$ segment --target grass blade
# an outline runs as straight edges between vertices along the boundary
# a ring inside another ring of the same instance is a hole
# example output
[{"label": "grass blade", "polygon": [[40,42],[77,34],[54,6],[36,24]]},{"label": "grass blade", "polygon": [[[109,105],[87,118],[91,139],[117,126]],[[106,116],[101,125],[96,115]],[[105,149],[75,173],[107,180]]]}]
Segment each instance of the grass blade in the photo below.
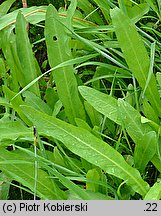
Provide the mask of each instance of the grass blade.
[{"label": "grass blade", "polygon": [[[46,159],[45,158],[38,155],[37,156],[37,157],[41,165],[44,169],[48,170],[49,174],[50,172],[51,177],[55,177],[59,179],[59,180],[62,184],[76,195],[79,199],[88,200],[92,200],[93,198],[92,196],[88,195],[87,191],[84,190],[74,183],[60,172],[63,170],[60,171],[59,172],[56,168],[60,168],[62,166],[60,166],[54,162],[54,163]],[[18,147],[21,151],[27,153],[31,158],[31,156],[34,157],[34,153],[30,151],[20,147]],[[75,173],[71,171],[69,175],[76,175],[77,177],[77,173]],[[56,167],[55,169],[55,165]],[[64,168],[63,166],[62,168]],[[67,169],[66,170],[67,172]]]},{"label": "grass blade", "polygon": [[91,21],[100,25],[103,25],[103,22],[97,11],[96,11],[94,6],[87,0],[78,0],[78,6],[85,14],[87,19],[88,16],[90,20]]},{"label": "grass blade", "polygon": [[110,1],[102,0],[94,0],[94,2],[98,5],[102,12],[108,24],[110,23],[111,19],[109,14],[110,8],[111,6],[112,8],[116,6]]}]

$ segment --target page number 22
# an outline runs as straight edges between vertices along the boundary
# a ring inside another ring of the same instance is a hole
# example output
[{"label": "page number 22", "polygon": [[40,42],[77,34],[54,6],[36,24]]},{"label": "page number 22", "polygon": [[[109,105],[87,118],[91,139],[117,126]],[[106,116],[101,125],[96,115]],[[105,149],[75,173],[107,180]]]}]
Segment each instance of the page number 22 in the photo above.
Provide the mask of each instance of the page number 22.
[{"label": "page number 22", "polygon": [[157,203],[146,203],[146,209],[143,210],[145,211],[157,211]]}]

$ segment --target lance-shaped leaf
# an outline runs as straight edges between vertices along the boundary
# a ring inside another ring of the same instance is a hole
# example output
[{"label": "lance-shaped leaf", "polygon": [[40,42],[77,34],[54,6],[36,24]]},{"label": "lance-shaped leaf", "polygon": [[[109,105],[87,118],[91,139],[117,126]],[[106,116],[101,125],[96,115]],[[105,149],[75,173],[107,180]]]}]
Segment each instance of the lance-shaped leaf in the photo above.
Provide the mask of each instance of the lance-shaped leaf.
[{"label": "lance-shaped leaf", "polygon": [[40,135],[52,137],[64,143],[65,146],[74,153],[78,155],[94,165],[98,166],[106,172],[117,177],[122,179],[129,185],[133,188],[133,190],[139,193],[144,196],[147,192],[149,187],[147,183],[142,179],[139,172],[134,168],[127,164],[121,154],[119,153],[108,144],[104,142],[100,139],[96,137],[88,131],[82,128],[77,127],[69,124],[58,119],[37,111],[30,107],[22,106],[22,110],[27,117],[31,120],[38,130]]},{"label": "lance-shaped leaf", "polygon": [[[13,91],[18,92],[19,90],[19,86],[24,87],[26,83],[25,84],[25,79],[23,73],[20,60],[19,60],[17,51],[16,46],[15,39],[16,37],[14,33],[9,31],[1,31],[0,33],[1,35],[2,49],[7,62],[7,64],[10,70],[10,72],[12,83],[11,81],[10,87]],[[5,78],[5,75],[4,76]],[[6,80],[7,82],[7,79]],[[5,84],[6,86],[6,83]]]},{"label": "lance-shaped leaf", "polygon": [[[149,74],[150,72],[150,62],[148,54],[140,35],[139,35],[135,26],[128,16],[122,13],[122,12],[119,8],[115,8],[111,10],[111,15],[117,38],[121,49],[122,49],[123,55],[130,69],[134,76],[137,80],[143,91],[145,87],[146,87],[145,95],[148,99],[155,110],[157,114],[161,115],[161,103],[159,94],[154,74]],[[151,76],[149,80],[149,75]],[[148,86],[147,84],[148,81]]]},{"label": "lance-shaped leaf", "polygon": [[[18,57],[21,63],[22,71],[23,72],[25,85],[29,84],[32,80],[34,80],[37,76],[36,60],[33,54],[31,45],[29,40],[27,31],[26,26],[26,21],[23,15],[22,15],[20,11],[19,13],[16,20],[16,44]],[[35,83],[29,88],[30,90],[31,91],[37,95],[40,95],[38,83]]]},{"label": "lance-shaped leaf", "polygon": [[157,142],[157,137],[155,132],[154,130],[153,132],[151,127],[145,123],[143,124],[141,121],[141,117],[140,113],[136,110],[129,104],[123,100],[119,99],[118,102],[118,109],[121,121],[123,126],[136,144],[134,155],[135,166],[140,172],[144,171],[146,166],[151,159],[152,159],[156,152]]},{"label": "lance-shaped leaf", "polygon": [[[128,133],[135,143],[136,147],[134,156],[135,162],[136,167],[141,171],[143,171],[148,162],[151,160],[156,152],[157,140],[156,134],[148,124],[143,124],[141,121],[141,117],[140,113],[136,110],[128,103],[120,99],[118,101],[114,98],[108,95],[91,88],[83,86],[79,86],[79,90],[82,96],[98,111],[116,123],[121,125],[126,129]],[[141,153],[142,157],[138,157]]]},{"label": "lance-shaped leaf", "polygon": [[[47,8],[47,12],[45,24],[45,35],[47,47],[48,56],[50,65],[52,68],[68,60],[72,59],[71,50],[69,44],[69,36],[67,35],[65,26],[61,24],[61,20],[55,8],[51,5]],[[78,92],[76,79],[74,73],[75,73],[72,65],[70,65],[54,70],[53,73],[53,77],[56,84],[57,91],[60,99],[63,104],[67,116],[69,120],[72,124],[76,124],[74,118],[78,118],[85,119],[85,112],[82,104],[80,100]]]}]

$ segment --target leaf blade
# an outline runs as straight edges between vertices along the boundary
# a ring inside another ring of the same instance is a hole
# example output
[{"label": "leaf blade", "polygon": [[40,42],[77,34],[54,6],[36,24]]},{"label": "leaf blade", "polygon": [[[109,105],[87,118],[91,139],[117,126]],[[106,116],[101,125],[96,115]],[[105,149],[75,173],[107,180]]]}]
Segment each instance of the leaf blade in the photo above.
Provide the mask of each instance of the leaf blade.
[{"label": "leaf blade", "polygon": [[[56,10],[53,6],[50,5],[47,10],[47,12],[45,24],[45,35],[46,41],[49,60],[50,66],[53,68],[61,63],[62,63],[72,58],[69,43],[69,38],[67,35],[65,27],[61,24],[61,21],[59,16]],[[52,74],[53,74],[54,81],[56,82],[57,91],[60,99],[63,104],[64,105],[66,114],[69,120],[72,124],[76,124],[74,118],[78,117],[79,118],[85,119],[85,113],[84,108],[80,100],[78,92],[76,79],[74,75],[74,70],[72,65],[64,67],[54,70]],[[54,56],[53,53],[57,53]]]},{"label": "leaf blade", "polygon": [[96,110],[104,115],[113,121],[120,125],[121,123],[120,119],[119,119],[117,107],[118,107],[117,102],[117,100],[113,98],[113,97],[106,94],[104,94],[100,92],[99,91],[89,87],[84,86],[80,86],[78,87],[79,91],[83,97],[84,98],[86,99],[88,103],[92,105]]},{"label": "leaf blade", "polygon": [[[32,121],[37,127],[40,134],[53,137],[59,140],[64,143],[66,147],[74,153],[82,157],[89,162],[94,164],[104,170],[108,173],[116,176],[122,179],[134,189],[134,190],[143,195],[147,192],[148,188],[148,183],[144,182],[140,175],[138,171],[127,164],[121,155],[109,145],[96,137],[88,131],[84,129],[75,127],[76,126],[71,125],[53,117],[47,115],[39,112],[31,108],[32,107],[22,106],[21,108],[27,117],[32,120]],[[34,113],[34,116],[31,114]]]},{"label": "leaf blade", "polygon": [[150,189],[144,198],[144,200],[160,200],[161,198],[161,182],[156,182]]},{"label": "leaf blade", "polygon": [[[19,59],[21,63],[23,75],[24,75],[25,82],[26,86],[28,84],[37,77],[36,63],[34,62],[36,61],[32,51],[32,48],[29,40],[28,35],[26,28],[26,21],[23,15],[19,11],[16,21],[16,42],[17,52]],[[30,92],[31,91],[37,95],[39,96],[40,94],[38,83],[34,83],[30,88]]]},{"label": "leaf blade", "polygon": [[[34,170],[35,170],[34,165],[34,159],[30,157],[30,162],[29,162],[27,157],[21,153],[21,156],[18,154],[14,152],[10,152],[6,150],[2,149],[0,149],[0,168],[5,174],[11,178],[20,182],[25,186],[29,187],[33,192],[34,190],[35,175]],[[37,187],[37,191],[38,197],[39,195],[41,199],[59,199],[62,197],[61,196],[57,194],[55,190],[58,190],[54,185],[51,179],[49,177],[48,179],[48,174],[44,171],[40,169],[38,169]]]},{"label": "leaf blade", "polygon": [[[125,59],[130,69],[136,78],[139,83],[140,86],[143,90],[145,87],[147,82],[150,64],[150,62],[148,54],[141,38],[139,34],[138,34],[135,26],[129,18],[129,17],[122,13],[120,9],[119,8],[115,8],[111,10],[111,15],[116,34],[119,43],[123,53]],[[151,104],[154,108],[157,113],[161,116],[161,112],[160,107],[161,105],[160,98],[154,74],[152,74],[148,85],[146,90],[145,95],[149,100]]]}]

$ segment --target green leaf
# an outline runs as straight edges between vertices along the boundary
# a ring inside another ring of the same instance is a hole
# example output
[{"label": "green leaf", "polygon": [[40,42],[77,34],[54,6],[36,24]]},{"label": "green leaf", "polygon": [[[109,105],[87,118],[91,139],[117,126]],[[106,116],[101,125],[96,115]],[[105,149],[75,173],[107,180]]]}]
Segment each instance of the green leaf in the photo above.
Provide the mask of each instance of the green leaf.
[{"label": "green leaf", "polygon": [[146,99],[144,100],[143,101],[143,106],[144,114],[148,119],[153,121],[158,124],[160,124],[160,121],[157,114],[156,114],[154,110],[151,106]]},{"label": "green leaf", "polygon": [[135,23],[139,21],[143,16],[144,14],[148,13],[149,9],[150,9],[148,5],[149,4],[144,3],[142,4],[134,5],[133,7],[128,10],[128,15],[131,19],[133,23]]},{"label": "green leaf", "polygon": [[[148,54],[140,35],[137,32],[137,30],[135,26],[132,22],[129,17],[122,13],[120,9],[116,8],[111,10],[111,15],[116,34],[119,43],[123,53],[125,59],[129,67],[133,74],[136,78],[143,91],[145,87],[148,79],[150,63]],[[153,73],[145,92],[145,96],[147,97],[157,114],[161,116],[161,103],[159,93],[157,87],[155,77]]]},{"label": "green leaf", "polygon": [[[35,175],[34,158],[28,158],[27,155],[23,155],[23,153],[19,154],[15,153],[14,151],[10,152],[6,150],[0,149],[0,170],[2,170],[6,176],[7,176],[13,180],[15,180],[19,182],[24,186],[28,187],[32,191],[34,191]],[[49,178],[48,174],[44,171],[40,169],[38,169],[37,178],[37,195],[42,199],[46,199],[50,200],[55,199],[62,199],[62,196],[61,191],[56,185],[51,178]]]},{"label": "green leaf", "polygon": [[[25,91],[23,94],[23,98],[24,96],[25,98],[26,105],[27,103],[30,107],[31,106],[40,111],[43,112],[48,113],[46,114],[50,115],[52,114],[52,110],[50,108],[41,98],[37,96],[33,93],[29,91]],[[50,99],[51,101],[51,98]]]},{"label": "green leaf", "polygon": [[144,198],[144,200],[160,200],[161,198],[161,182],[156,182],[150,189]]},{"label": "green leaf", "polygon": [[0,6],[0,16],[5,15],[8,11],[12,5],[16,0],[7,0],[3,2]]},{"label": "green leaf", "polygon": [[54,159],[53,159],[56,164],[63,166],[65,166],[65,162],[64,159],[59,150],[57,147],[54,147],[54,150],[53,155]]},{"label": "green leaf", "polygon": [[[95,180],[100,180],[100,176],[97,170],[98,169],[91,169],[93,170],[89,170],[86,175],[87,180],[88,179]],[[99,185],[94,183],[90,182],[87,181],[86,185],[86,189],[89,190],[93,191],[94,192],[98,192],[99,190]]]},{"label": "green leaf", "polygon": [[152,159],[156,152],[157,142],[157,138],[156,134],[147,123],[143,124],[141,121],[141,117],[140,113],[131,106],[131,105],[120,99],[118,101],[118,109],[122,123],[123,127],[126,128],[126,129],[128,133],[136,144],[134,155],[135,166],[140,172],[144,171],[146,166],[151,159]]},{"label": "green leaf", "polygon": [[[105,115],[105,116],[118,124],[122,125],[126,129],[128,133],[135,143],[136,144],[135,155],[135,164],[137,168],[142,171],[144,170],[147,164],[153,157],[156,152],[157,140],[155,132],[151,130],[153,129],[147,124],[143,124],[141,121],[141,117],[140,113],[136,110],[128,103],[120,99],[118,101],[112,97],[108,95],[91,88],[83,86],[79,86],[79,90],[81,94],[96,110]],[[142,157],[140,159],[140,155],[141,153]]]},{"label": "green leaf", "polygon": [[139,143],[144,140],[143,139],[144,135],[153,130],[152,129],[148,124],[143,124],[141,121],[141,116],[139,112],[135,109],[128,103],[121,99],[118,99],[118,110],[120,118],[122,125],[128,132],[128,133],[134,141],[134,142]]},{"label": "green leaf", "polygon": [[[16,21],[16,40],[17,52],[20,62],[21,62],[22,70],[24,77],[25,81],[24,79],[26,85],[28,84],[37,77],[37,70],[35,61],[36,61],[32,51],[32,48],[29,40],[27,31],[26,26],[27,24],[25,19],[21,12],[19,12]],[[35,83],[28,89],[37,95],[39,96],[40,94],[38,83]]]},{"label": "green leaf", "polygon": [[6,98],[2,97],[0,97],[0,105],[8,107],[10,106],[9,102]]},{"label": "green leaf", "polygon": [[72,20],[74,15],[76,11],[77,5],[77,0],[75,1],[76,0],[71,0],[71,2],[66,13],[66,21],[65,21],[68,28],[71,29],[72,29]]},{"label": "green leaf", "polygon": [[22,87],[24,87],[26,83],[25,84],[25,79],[23,73],[20,61],[18,57],[17,48],[16,49],[15,34],[14,36],[13,32],[7,31],[3,31],[1,32],[2,48],[3,52],[6,59],[7,64],[10,69],[10,74],[11,80],[10,87],[13,91],[18,92],[19,90],[19,85]]},{"label": "green leaf", "polygon": [[156,133],[153,131],[152,131],[145,134],[140,143],[137,144],[135,148],[134,157],[135,167],[142,173],[143,173],[148,163],[152,159],[156,152],[157,144],[157,140]]},{"label": "green leaf", "polygon": [[30,107],[22,106],[22,109],[24,113],[33,123],[38,128],[39,134],[52,137],[64,143],[65,146],[74,153],[78,155],[94,165],[98,166],[106,172],[117,177],[122,179],[137,192],[144,196],[147,192],[149,187],[147,183],[142,179],[138,171],[134,168],[127,164],[121,154],[120,154],[114,149],[109,145],[96,137],[88,131],[84,129],[71,125],[60,120],[37,111]]},{"label": "green leaf", "polygon": [[78,0],[78,6],[85,14],[87,18],[86,18],[87,20],[89,16],[90,21],[91,21],[100,25],[103,25],[103,21],[100,16],[98,12],[96,11],[94,6],[87,0]]},{"label": "green leaf", "polygon": [[77,118],[75,119],[76,123],[77,126],[85,129],[89,131],[93,131],[92,130],[86,121],[85,121],[81,119]]},{"label": "green leaf", "polygon": [[1,30],[7,27],[16,23],[16,18],[19,12],[21,11],[24,16],[25,16],[27,21],[29,21],[34,24],[35,24],[35,19],[36,17],[36,22],[39,22],[45,19],[46,7],[47,6],[40,6],[38,7],[35,6],[27,8],[22,8],[15,10],[12,12],[5,15],[1,17],[0,18],[0,30]]},{"label": "green leaf", "polygon": [[24,140],[28,140],[32,141],[33,139],[33,133],[31,128],[28,128],[21,123],[17,121],[8,121],[10,122],[5,122],[0,124],[0,141],[5,140],[3,139],[8,140],[8,139],[11,140],[21,139]]},{"label": "green leaf", "polygon": [[46,89],[45,93],[45,97],[44,97],[46,102],[49,107],[53,110],[56,103],[59,99],[58,95],[57,94],[56,90],[50,87]]},{"label": "green leaf", "polygon": [[102,118],[100,114],[101,113],[98,113],[86,100],[84,103],[85,109],[90,119],[93,126],[100,126],[101,124]]},{"label": "green leaf", "polygon": [[31,126],[31,123],[25,115],[24,115],[19,106],[21,105],[25,105],[25,103],[22,99],[20,95],[19,94],[16,98],[12,99],[16,94],[16,93],[10,90],[7,86],[3,86],[3,91],[5,95],[5,96],[10,102],[11,106],[18,114],[25,123]]},{"label": "green leaf", "polygon": [[[52,68],[68,60],[72,59],[71,50],[70,51],[69,40],[69,36],[67,35],[65,27],[61,24],[61,20],[55,8],[51,5],[47,8],[47,12],[45,24],[45,35],[49,60],[50,65]],[[72,65],[68,66],[64,67],[54,70],[52,74],[53,74],[54,81],[56,82],[56,86],[59,97],[65,108],[65,111],[67,116],[69,120],[72,124],[76,124],[74,118],[80,118],[85,119],[85,112],[82,104],[79,97],[78,92],[76,79],[74,75],[75,72]]]},{"label": "green leaf", "polygon": [[6,82],[5,76],[6,78],[5,74],[6,76],[6,70],[4,60],[3,58],[0,58],[0,78],[3,78],[5,81]]},{"label": "green leaf", "polygon": [[121,122],[118,115],[118,109],[117,100],[111,96],[106,94],[104,94],[92,88],[84,86],[80,86],[78,87],[79,91],[83,97],[84,98],[86,99],[88,103],[92,105],[96,110],[104,115],[108,118],[117,123],[117,124],[121,124]]},{"label": "green leaf", "polygon": [[161,85],[161,72],[157,72],[156,75],[157,81],[160,87]]},{"label": "green leaf", "polygon": [[7,200],[8,198],[10,186],[10,183],[11,179],[7,178],[6,174],[5,176],[3,172],[1,172],[0,175],[0,200]]}]

